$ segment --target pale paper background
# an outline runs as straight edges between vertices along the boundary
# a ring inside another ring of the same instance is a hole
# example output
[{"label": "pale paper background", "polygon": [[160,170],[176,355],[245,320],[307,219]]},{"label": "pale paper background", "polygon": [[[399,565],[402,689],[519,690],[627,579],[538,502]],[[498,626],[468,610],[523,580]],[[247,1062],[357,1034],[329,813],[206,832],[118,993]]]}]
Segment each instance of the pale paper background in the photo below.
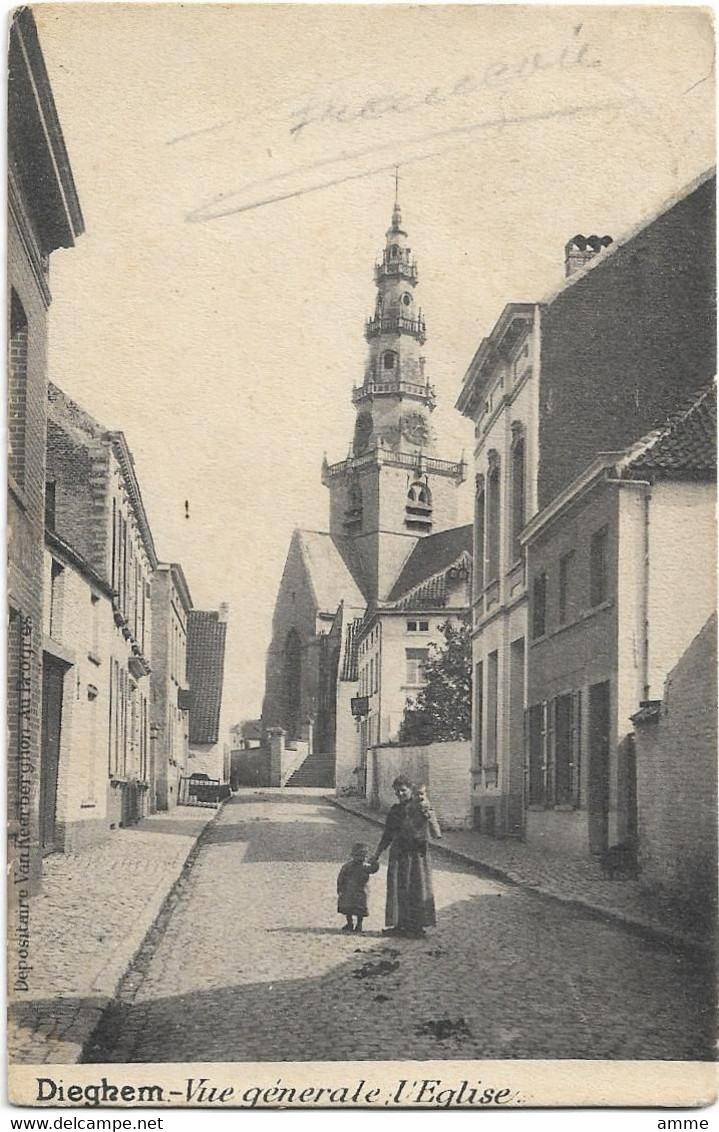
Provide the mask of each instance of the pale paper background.
[{"label": "pale paper background", "polygon": [[[506,7],[152,6],[102,4],[35,7],[36,19],[88,231],[72,251],[56,253],[52,261],[51,378],[100,421],[127,434],[160,557],[183,563],[197,608],[231,603],[224,725],[260,712],[272,606],[293,527],[325,528],[328,502],[318,474],[324,450],[331,461],[344,457],[353,427],[350,390],[364,370],[363,320],[373,305],[372,267],[392,211],[394,163],[402,165],[400,194],[406,226],[419,261],[422,304],[428,319],[427,364],[441,403],[434,417],[441,456],[471,455],[471,429],[452,409],[466,365],[507,301],[537,300],[562,283],[564,243],[577,232],[619,235],[642,221],[714,161],[713,40],[710,12],[695,8]],[[715,1093],[715,1068],[706,1064],[594,1062],[443,1063],[420,1075],[505,1081],[529,1104],[705,1104]],[[382,1064],[249,1066],[239,1063],[203,1071],[230,1083],[300,1083],[369,1078],[389,1082],[408,1075],[407,1067]],[[200,1067],[162,1065],[123,1068],[122,1081],[183,1081]],[[14,1100],[32,1104],[35,1071],[15,1066],[10,1084]],[[99,1080],[102,1066],[64,1066],[55,1071],[65,1082]],[[351,108],[341,123],[328,114],[291,133],[291,127],[340,104]],[[448,93],[470,73],[481,82],[476,93]],[[538,53],[541,71],[522,62]]]}]

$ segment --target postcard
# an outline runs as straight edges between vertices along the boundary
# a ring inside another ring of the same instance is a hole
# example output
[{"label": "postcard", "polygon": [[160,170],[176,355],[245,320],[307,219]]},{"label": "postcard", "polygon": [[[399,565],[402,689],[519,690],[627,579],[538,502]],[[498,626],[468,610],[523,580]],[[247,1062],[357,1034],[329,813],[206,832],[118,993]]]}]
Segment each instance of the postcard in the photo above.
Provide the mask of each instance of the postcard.
[{"label": "postcard", "polygon": [[16,1106],[487,1111],[558,1106],[699,1107],[716,1099],[714,983],[717,853],[714,34],[710,10],[693,6],[48,4],[19,8],[10,16],[8,108],[8,875],[9,1095]]}]

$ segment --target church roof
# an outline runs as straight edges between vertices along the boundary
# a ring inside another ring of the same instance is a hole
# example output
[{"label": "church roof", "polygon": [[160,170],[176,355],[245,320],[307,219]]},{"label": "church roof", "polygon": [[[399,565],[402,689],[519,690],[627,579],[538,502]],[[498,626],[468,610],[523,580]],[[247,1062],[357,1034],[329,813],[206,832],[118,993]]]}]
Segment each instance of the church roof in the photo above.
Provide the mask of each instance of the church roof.
[{"label": "church roof", "polygon": [[456,604],[456,589],[453,595],[451,583],[469,578],[471,567],[471,554],[466,550],[456,562],[416,586],[397,601],[394,605],[395,610],[415,611],[444,608],[448,603],[452,603],[453,596]]},{"label": "church roof", "polygon": [[[419,540],[404,565],[401,572],[388,597],[389,603],[398,603],[424,584],[437,581],[437,576],[444,572],[465,554],[472,555],[473,533],[472,523],[427,536]],[[431,599],[431,585],[426,596]]]},{"label": "church roof", "polygon": [[364,581],[358,556],[351,539],[333,536],[325,532],[299,530],[297,534],[303,559],[310,577],[319,609],[324,612],[335,612],[342,602],[349,608],[364,608],[366,602],[363,592]]}]

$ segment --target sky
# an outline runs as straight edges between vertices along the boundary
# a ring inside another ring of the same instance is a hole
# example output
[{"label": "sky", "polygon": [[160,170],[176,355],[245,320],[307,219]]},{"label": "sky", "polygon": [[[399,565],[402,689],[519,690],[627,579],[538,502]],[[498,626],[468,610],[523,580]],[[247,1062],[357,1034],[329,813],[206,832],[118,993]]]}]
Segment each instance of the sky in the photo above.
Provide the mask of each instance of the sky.
[{"label": "sky", "polygon": [[[366,347],[362,324],[374,305],[373,264],[382,249],[394,199],[394,165],[399,164],[402,215],[420,268],[419,297],[427,318],[427,371],[437,390],[437,455],[455,460],[472,454],[472,427],[453,409],[467,365],[508,301],[536,301],[562,284],[564,245],[576,233],[619,236],[645,219],[713,163],[713,41],[709,13],[697,8],[443,7],[69,4],[35,7],[36,21],[87,227],[75,248],[54,253],[51,264],[50,378],[107,427],[125,431],[160,559],[182,563],[197,609],[230,603],[223,720],[228,724],[260,714],[274,602],[293,528],[328,529],[328,498],[319,476],[324,452],[332,462],[345,457],[353,430],[352,385],[362,383]],[[469,482],[462,490],[459,521],[470,520]]]}]

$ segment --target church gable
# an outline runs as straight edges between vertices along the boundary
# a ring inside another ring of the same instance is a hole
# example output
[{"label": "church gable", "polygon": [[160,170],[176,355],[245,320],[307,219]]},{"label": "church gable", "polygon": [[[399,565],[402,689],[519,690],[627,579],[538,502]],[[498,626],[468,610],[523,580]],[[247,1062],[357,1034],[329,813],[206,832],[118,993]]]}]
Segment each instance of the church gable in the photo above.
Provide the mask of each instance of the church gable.
[{"label": "church gable", "polygon": [[[343,555],[335,540],[330,534],[324,532],[298,531],[300,548],[308,579],[316,598],[318,609],[321,613],[333,614],[342,602],[349,608],[363,609],[366,603],[363,595],[348,566],[352,549],[350,545],[343,545]],[[344,539],[342,543],[349,544],[352,540]]]},{"label": "church gable", "polygon": [[296,530],[291,541],[275,604],[273,619],[273,638],[286,632],[292,624],[301,631],[301,635],[314,634],[317,617],[321,610],[303,551],[300,531]]}]

